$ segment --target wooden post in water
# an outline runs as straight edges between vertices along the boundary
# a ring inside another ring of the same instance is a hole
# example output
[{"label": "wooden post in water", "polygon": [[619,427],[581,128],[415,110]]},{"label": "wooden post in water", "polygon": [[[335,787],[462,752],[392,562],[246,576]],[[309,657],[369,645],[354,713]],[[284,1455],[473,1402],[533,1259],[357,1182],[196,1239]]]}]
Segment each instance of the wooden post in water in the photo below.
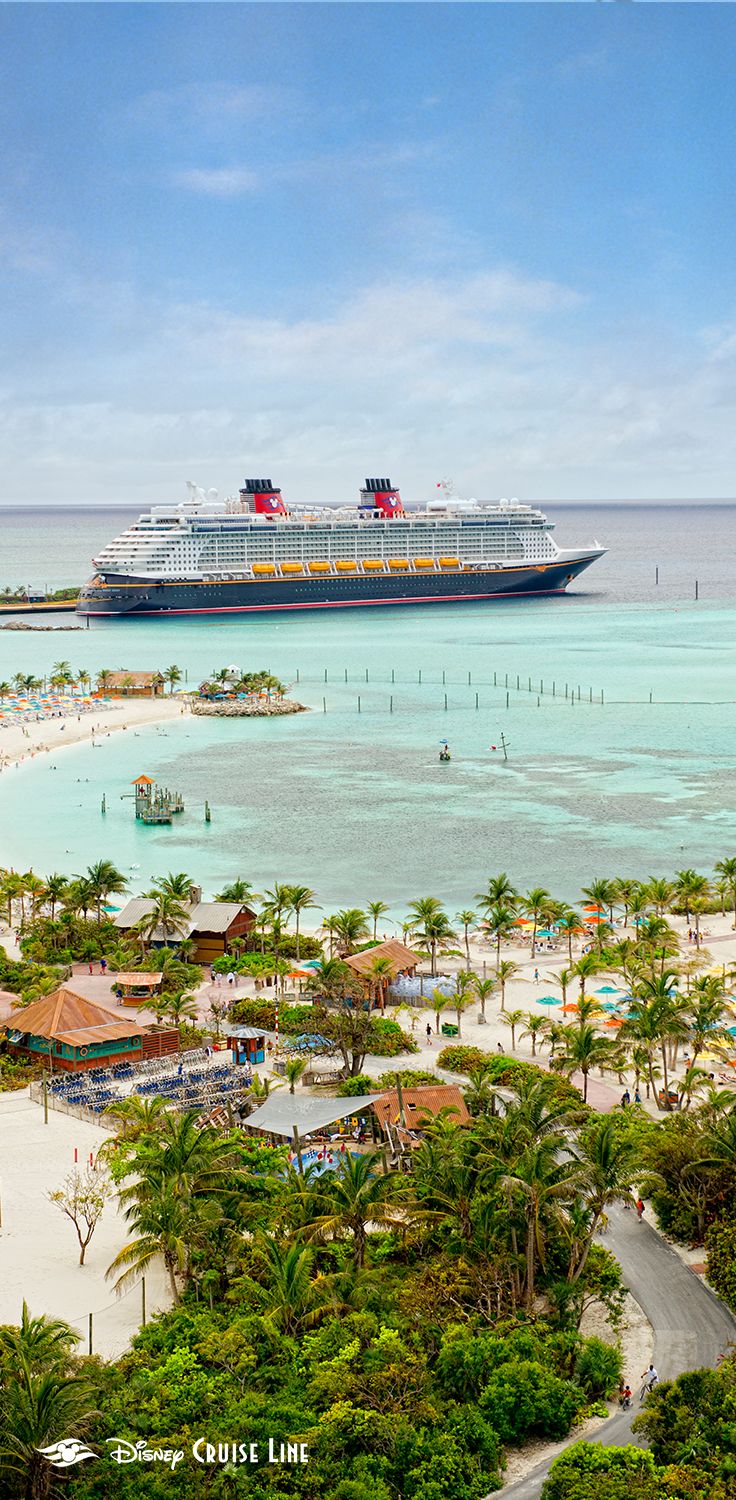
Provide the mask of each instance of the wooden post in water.
[{"label": "wooden post in water", "polygon": [[506,695],[506,707],[508,710],[509,706],[509,693],[507,690]]},{"label": "wooden post in water", "polygon": [[445,692],[444,697],[444,710],[446,711],[448,706],[448,702],[447,695]]},{"label": "wooden post in water", "polygon": [[323,696],[323,713],[327,714],[326,713],[326,700]]},{"label": "wooden post in water", "polygon": [[103,792],[103,795],[101,805],[101,812],[103,815],[106,814],[106,796]]},{"label": "wooden post in water", "polygon": [[443,668],[442,677],[442,682],[443,686],[445,685],[446,677],[445,671]]},{"label": "wooden post in water", "polygon": [[422,671],[423,670],[419,669],[418,676],[418,682],[420,686],[422,682]]},{"label": "wooden post in water", "polygon": [[389,708],[390,713],[393,713],[393,695],[391,695],[390,698],[390,710]]},{"label": "wooden post in water", "polygon": [[503,730],[500,737],[501,741],[501,745],[505,763],[508,759],[507,749],[510,742],[506,740]]},{"label": "wooden post in water", "polygon": [[369,681],[369,670],[367,667],[365,670],[365,678],[367,684]]},{"label": "wooden post in water", "polygon": [[296,683],[298,684],[300,680],[300,675],[299,670],[297,667],[296,674]]},{"label": "wooden post in water", "polygon": [[357,709],[359,715],[361,712],[361,701],[360,694],[357,699]]},{"label": "wooden post in water", "polygon": [[659,570],[658,565],[655,568],[655,585],[658,585],[659,581]]},{"label": "wooden post in water", "polygon": [[697,578],[695,584],[695,600],[698,601],[699,595],[699,586]]},{"label": "wooden post in water", "polygon": [[344,680],[347,685],[348,679],[348,672],[346,667],[344,670]]},{"label": "wooden post in water", "polygon": [[476,690],[475,697],[475,705],[476,711],[479,707],[479,695],[477,691]]},{"label": "wooden post in water", "polygon": [[324,682],[327,683],[328,679],[328,670],[326,667],[324,670]]},{"label": "wooden post in water", "polygon": [[472,673],[468,672],[468,686],[471,686],[471,674]]},{"label": "wooden post in water", "polygon": [[395,680],[395,670],[396,669],[392,668],[391,673],[391,683],[394,684]]},{"label": "wooden post in water", "polygon": [[210,806],[208,801],[205,801],[205,822],[210,824],[211,820],[211,811]]}]

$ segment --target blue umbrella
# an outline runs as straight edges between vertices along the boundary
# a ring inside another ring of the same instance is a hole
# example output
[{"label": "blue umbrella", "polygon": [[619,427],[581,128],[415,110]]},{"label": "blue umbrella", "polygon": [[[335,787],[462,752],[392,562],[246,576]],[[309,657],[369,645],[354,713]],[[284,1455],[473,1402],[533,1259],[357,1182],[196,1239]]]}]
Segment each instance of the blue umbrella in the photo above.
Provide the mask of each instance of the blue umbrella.
[{"label": "blue umbrella", "polygon": [[620,993],[618,987],[608,985],[604,985],[594,992],[600,994],[616,994]]},{"label": "blue umbrella", "polygon": [[556,1006],[561,1004],[561,1000],[556,997],[550,996],[544,996],[539,998],[538,996],[537,1003],[548,1005]]}]

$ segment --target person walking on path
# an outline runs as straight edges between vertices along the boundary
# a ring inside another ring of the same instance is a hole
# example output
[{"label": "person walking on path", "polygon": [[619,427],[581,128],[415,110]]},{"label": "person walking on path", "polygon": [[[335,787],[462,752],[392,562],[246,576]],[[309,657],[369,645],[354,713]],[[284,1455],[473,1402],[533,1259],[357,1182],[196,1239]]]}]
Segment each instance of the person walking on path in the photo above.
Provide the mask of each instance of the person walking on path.
[{"label": "person walking on path", "polygon": [[641,1197],[639,1196],[636,1201],[636,1206],[637,1218],[640,1223],[643,1222],[645,1207],[644,1203]]}]

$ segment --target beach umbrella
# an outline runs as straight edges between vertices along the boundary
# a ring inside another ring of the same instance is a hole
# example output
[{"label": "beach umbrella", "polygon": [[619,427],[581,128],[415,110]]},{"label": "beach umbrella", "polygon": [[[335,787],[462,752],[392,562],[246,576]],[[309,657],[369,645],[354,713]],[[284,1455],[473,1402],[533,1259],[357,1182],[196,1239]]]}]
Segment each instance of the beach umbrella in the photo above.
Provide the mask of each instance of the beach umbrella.
[{"label": "beach umbrella", "polygon": [[552,996],[545,996],[541,997],[537,997],[537,1003],[538,1003],[550,1006],[556,1006],[561,1004],[561,1000],[556,997]]},{"label": "beach umbrella", "polygon": [[604,1021],[604,1026],[611,1028],[618,1028],[624,1023],[621,1017],[610,1017]]},{"label": "beach umbrella", "polygon": [[604,1002],[602,1008],[609,1012],[613,1012],[617,1011],[618,1007],[617,1003],[608,1002]]},{"label": "beach umbrella", "polygon": [[557,935],[548,929],[537,929],[537,937],[551,937]]},{"label": "beach umbrella", "polygon": [[620,993],[619,988],[609,985],[604,985],[595,991],[596,994],[616,994]]},{"label": "beach umbrella", "polygon": [[586,903],[583,908],[584,911],[589,911],[602,913],[604,909],[597,903]]},{"label": "beach umbrella", "polygon": [[567,1002],[562,1007],[563,1013],[571,1013],[579,1011],[579,1004],[572,1002]]}]

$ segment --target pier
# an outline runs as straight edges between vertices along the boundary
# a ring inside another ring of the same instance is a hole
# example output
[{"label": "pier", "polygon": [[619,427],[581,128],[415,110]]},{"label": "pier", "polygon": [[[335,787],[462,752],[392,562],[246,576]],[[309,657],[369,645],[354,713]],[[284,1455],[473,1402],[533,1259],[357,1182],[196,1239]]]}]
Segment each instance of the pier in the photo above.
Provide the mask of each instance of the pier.
[{"label": "pier", "polygon": [[184,811],[184,802],[180,793],[171,791],[167,788],[160,788],[148,775],[141,775],[133,783],[135,790],[134,794],[136,819],[148,825],[170,824],[175,816]]}]

